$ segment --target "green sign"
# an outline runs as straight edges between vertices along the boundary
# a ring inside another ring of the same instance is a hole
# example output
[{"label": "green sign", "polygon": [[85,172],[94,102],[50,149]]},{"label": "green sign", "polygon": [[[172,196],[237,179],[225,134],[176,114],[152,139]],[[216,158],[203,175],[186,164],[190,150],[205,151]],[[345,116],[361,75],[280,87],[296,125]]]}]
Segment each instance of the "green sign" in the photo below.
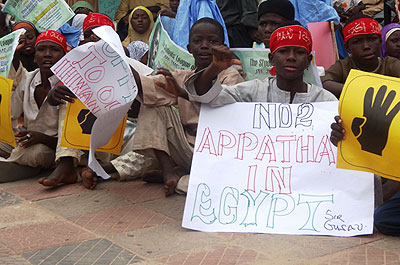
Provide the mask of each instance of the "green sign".
[{"label": "green sign", "polygon": [[149,42],[149,53],[148,66],[154,70],[157,70],[157,67],[161,67],[166,68],[172,71],[180,69],[195,69],[194,60],[193,56],[185,50],[180,47],[173,42],[170,38],[168,34],[165,30],[161,22],[160,18],[158,18],[151,34]]},{"label": "green sign", "polygon": [[113,19],[114,19],[115,14],[121,2],[121,0],[112,0],[114,1],[106,0],[99,0],[98,3],[98,5],[99,13],[104,14]]},{"label": "green sign", "polygon": [[4,37],[0,38],[0,76],[7,77],[12,63],[14,53],[19,41],[19,37],[26,31],[23,29],[21,29],[6,35]]},{"label": "green sign", "polygon": [[23,1],[19,0],[8,0],[4,8],[4,12],[14,15],[17,21],[28,21],[34,24],[36,28],[39,32],[43,32],[47,30],[56,30],[58,29],[73,17],[74,13],[70,7],[66,4],[64,0],[27,0]]},{"label": "green sign", "polygon": [[[232,50],[242,63],[243,70],[246,74],[246,80],[252,80],[256,79],[263,80],[266,78],[271,76],[269,72],[272,66],[269,62],[268,56],[270,52],[270,49],[256,48],[236,48]],[[304,81],[322,87],[322,86],[314,60],[313,60],[309,68],[304,71]]]}]

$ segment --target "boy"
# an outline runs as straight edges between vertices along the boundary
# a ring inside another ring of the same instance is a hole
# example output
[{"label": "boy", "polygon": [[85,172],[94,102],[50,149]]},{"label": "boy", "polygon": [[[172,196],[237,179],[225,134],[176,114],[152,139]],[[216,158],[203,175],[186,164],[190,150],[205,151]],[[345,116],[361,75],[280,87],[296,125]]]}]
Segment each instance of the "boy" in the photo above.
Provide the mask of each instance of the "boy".
[{"label": "boy", "polygon": [[308,30],[303,27],[297,22],[289,22],[280,27],[272,33],[270,41],[270,51],[269,58],[272,65],[276,67],[276,77],[267,78],[263,81],[257,80],[253,80],[232,86],[221,85],[216,79],[216,75],[231,65],[233,53],[227,47],[221,46],[217,46],[213,48],[213,62],[206,68],[192,76],[185,82],[185,87],[189,94],[189,98],[195,101],[206,103],[213,107],[221,106],[237,102],[257,102],[296,103],[327,101],[335,101],[336,99],[331,93],[317,86],[303,82],[303,76],[304,70],[308,67],[311,62],[312,57],[311,53],[312,43],[311,35]]},{"label": "boy", "polygon": [[[150,77],[140,76],[143,90],[138,92],[142,102],[132,150],[157,160],[163,176],[158,180],[165,183],[166,196],[172,195],[181,177],[189,173],[197,128],[200,105],[187,100],[187,95],[182,88],[184,83],[188,76],[207,67],[212,61],[212,47],[224,44],[224,37],[223,28],[217,21],[210,18],[203,18],[194,23],[190,31],[188,49],[193,55],[195,59],[196,70],[179,70],[171,72],[165,69],[159,69],[158,75]],[[238,71],[232,68],[227,68],[217,76],[221,83],[228,84],[234,84],[244,81]],[[90,180],[96,181],[96,175],[91,170],[83,173]],[[115,166],[114,171],[109,171],[109,173],[115,172],[119,163],[114,160],[110,163]],[[179,118],[172,106],[179,104]],[[186,188],[184,184],[181,191],[185,192]],[[125,167],[131,167],[127,163]],[[170,92],[163,89],[167,88]]]},{"label": "boy", "polygon": [[[39,179],[39,183],[45,186],[56,186],[61,183],[67,183],[64,181],[68,179],[68,183],[73,183],[77,181],[78,177],[75,167],[80,161],[83,152],[78,149],[66,148],[60,146],[61,139],[59,139],[56,150],[56,157],[57,166],[53,172],[47,177]],[[56,87],[49,91],[48,101],[52,106],[56,106],[60,105],[59,134],[61,137],[66,107],[66,105],[62,101],[73,102],[74,94],[68,90],[66,86],[61,85]],[[114,29],[114,25],[111,19],[104,15],[96,13],[90,13],[85,19],[83,25],[84,43],[89,42],[95,42],[100,39],[92,32],[93,28],[104,25],[110,26]],[[106,154],[102,156],[105,156],[109,157]],[[108,158],[103,157],[104,160]]]},{"label": "boy", "polygon": [[260,44],[254,43],[254,48],[269,48],[269,42],[272,32],[276,30],[278,26],[285,22],[290,20],[294,20],[295,13],[294,8],[292,4],[289,0],[268,0],[261,3],[258,8],[258,29],[263,35],[263,43]]},{"label": "boy", "polygon": [[49,30],[44,32],[38,36],[35,45],[35,59],[39,68],[26,74],[12,96],[12,117],[14,122],[24,112],[24,130],[17,132],[16,134],[18,146],[12,151],[10,157],[6,160],[0,160],[0,182],[7,182],[35,176],[44,168],[48,168],[53,165],[56,146],[57,142],[58,120],[58,110],[49,105],[47,96],[50,89],[55,87],[59,81],[50,69],[58,60],[64,56],[67,50],[67,46],[65,37],[56,31]]},{"label": "boy", "polygon": [[343,60],[339,60],[327,70],[325,76],[321,78],[324,88],[330,91],[338,98],[339,98],[347,77],[351,69],[358,69],[363,71],[386,75],[396,77],[400,77],[400,62],[398,59],[389,57],[384,58],[379,57],[382,40],[378,22],[367,16],[363,15],[359,15],[349,20],[343,28],[343,32],[346,50],[348,51],[349,56]]}]

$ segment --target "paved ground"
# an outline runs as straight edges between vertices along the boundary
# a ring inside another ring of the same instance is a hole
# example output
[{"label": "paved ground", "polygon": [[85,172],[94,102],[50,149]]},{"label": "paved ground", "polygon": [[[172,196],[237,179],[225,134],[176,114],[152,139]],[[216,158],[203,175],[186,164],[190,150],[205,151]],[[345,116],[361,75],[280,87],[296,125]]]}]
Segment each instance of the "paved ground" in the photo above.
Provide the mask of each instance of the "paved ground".
[{"label": "paved ground", "polygon": [[168,198],[164,198],[162,185],[151,185],[138,181],[121,183],[113,181],[101,183],[95,191],[86,190],[78,184],[49,189],[40,186],[35,179],[31,179],[12,183],[0,184],[0,264],[146,264],[319,264],[400,264],[400,238],[387,237],[377,234],[370,236],[347,238],[228,233],[204,233],[181,229],[181,222],[185,197],[176,195]]}]

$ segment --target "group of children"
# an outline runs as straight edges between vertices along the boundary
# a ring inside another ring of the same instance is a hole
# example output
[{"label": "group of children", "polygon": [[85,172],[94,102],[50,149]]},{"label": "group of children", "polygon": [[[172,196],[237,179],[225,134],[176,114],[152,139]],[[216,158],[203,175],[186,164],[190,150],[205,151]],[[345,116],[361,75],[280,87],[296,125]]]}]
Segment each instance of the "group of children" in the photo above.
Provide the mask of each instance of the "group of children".
[{"label": "group of children", "polygon": [[[187,189],[201,103],[216,107],[237,102],[303,103],[308,102],[337,101],[350,70],[356,69],[400,78],[400,28],[397,23],[381,31],[378,23],[368,16],[359,15],[349,19],[343,29],[345,45],[350,56],[337,62],[327,70],[322,80],[324,88],[304,82],[303,75],[312,60],[312,38],[310,32],[294,19],[295,12],[290,0],[267,0],[258,5],[258,32],[263,39],[264,46],[270,49],[269,60],[277,75],[261,80],[244,81],[243,77],[234,65],[241,65],[231,50],[225,45],[224,28],[220,23],[211,18],[198,19],[191,27],[187,49],[194,57],[196,70],[169,70],[160,67],[154,75],[145,76],[132,69],[139,90],[137,101],[141,104],[133,104],[132,109],[138,111],[136,130],[125,143],[120,156],[116,157],[106,154],[96,154],[106,172],[121,180],[126,180],[141,177],[144,181],[164,183],[166,195],[185,193]],[[61,33],[51,30],[38,34],[33,25],[27,22],[16,23],[12,30],[23,28],[27,30],[20,40],[9,76],[16,84],[12,97],[12,115],[18,146],[13,149],[0,145],[3,158],[0,162],[0,182],[7,182],[34,176],[46,169],[52,169],[48,175],[38,181],[45,186],[74,183],[81,177],[86,188],[94,189],[99,179],[95,172],[86,167],[85,157],[88,153],[81,150],[61,147],[60,141],[66,107],[65,103],[76,100],[67,87],[61,84],[50,68],[68,52],[67,40]],[[146,64],[146,48],[135,49],[137,43],[147,43],[155,20],[150,10],[142,6],[138,6],[129,11],[127,36],[121,39],[128,55],[141,55],[134,58]],[[381,232],[392,235],[400,235],[400,184],[394,181],[386,181],[385,203],[376,210],[375,223]],[[92,30],[97,27],[107,25],[115,29],[113,21],[104,15],[91,12],[86,14],[82,22],[83,37],[80,43],[95,42],[100,39]],[[341,126],[341,121],[338,116],[332,127],[331,141],[335,144],[344,139],[345,133]],[[172,16],[176,9],[176,1],[170,1],[172,11],[160,11]],[[0,34],[3,28],[0,20]],[[121,20],[126,16],[119,14]]]}]

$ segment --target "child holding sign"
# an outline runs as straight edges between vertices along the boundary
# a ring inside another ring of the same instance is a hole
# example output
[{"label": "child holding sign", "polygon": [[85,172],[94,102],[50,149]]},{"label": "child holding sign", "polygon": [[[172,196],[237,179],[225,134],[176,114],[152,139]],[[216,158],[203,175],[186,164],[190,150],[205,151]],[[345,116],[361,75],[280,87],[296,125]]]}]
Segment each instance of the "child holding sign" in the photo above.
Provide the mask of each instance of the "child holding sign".
[{"label": "child holding sign", "polygon": [[40,68],[25,75],[21,82],[12,96],[12,102],[11,109],[13,121],[24,113],[24,130],[17,132],[16,134],[18,146],[12,151],[10,157],[6,160],[0,160],[0,182],[7,182],[35,176],[43,169],[52,166],[54,162],[55,149],[57,144],[58,116],[58,109],[54,108],[48,103],[47,96],[49,90],[54,87],[59,81],[50,69],[57,61],[65,55],[67,48],[65,37],[56,31],[49,30],[44,32],[38,36],[35,45],[35,60]]},{"label": "child holding sign", "polygon": [[192,76],[185,82],[185,87],[189,94],[189,98],[196,101],[208,104],[213,107],[221,106],[237,102],[255,102],[294,103],[329,101],[336,101],[334,95],[322,88],[303,82],[303,76],[304,70],[310,65],[312,58],[311,52],[312,44],[312,40],[311,35],[308,30],[303,27],[298,23],[287,23],[275,30],[271,36],[270,43],[270,51],[269,58],[272,65],[276,67],[276,77],[268,78],[264,80],[253,80],[233,86],[225,86],[216,81],[216,76],[222,71],[231,65],[233,53],[230,49],[224,46],[217,46],[213,48],[213,62],[206,68]]},{"label": "child holding sign", "polygon": [[[178,182],[182,183],[182,191],[187,191],[184,182],[188,179],[180,177],[189,173],[191,164],[200,108],[199,104],[187,100],[187,95],[182,88],[185,80],[196,71],[194,70],[178,70],[170,72],[166,69],[159,69],[157,75],[149,77],[144,76],[140,77],[143,90],[138,92],[142,102],[133,145],[133,151],[112,161],[110,165],[102,165],[108,173],[118,172],[124,174],[136,172],[137,161],[128,162],[124,157],[128,157],[136,152],[155,159],[158,163],[162,173],[158,180],[165,183],[165,192],[167,196],[174,194]],[[190,31],[188,50],[193,54],[197,71],[206,68],[212,61],[212,47],[224,44],[224,34],[222,26],[215,20],[208,18],[203,18],[194,23]],[[221,83],[233,85],[244,80],[235,68],[227,68],[218,75],[218,79]],[[86,182],[93,181],[95,187],[97,176],[89,169],[81,175]],[[173,108],[173,104],[179,106],[179,117]]]},{"label": "child holding sign", "polygon": [[350,55],[350,56],[342,60],[339,60],[327,70],[325,76],[321,78],[324,87],[339,98],[343,88],[343,86],[351,69],[358,69],[363,71],[386,75],[394,77],[400,77],[400,62],[397,58],[387,57],[383,58],[379,57],[382,41],[378,22],[367,16],[363,15],[359,15],[349,20],[343,29],[344,40],[346,49]]}]

